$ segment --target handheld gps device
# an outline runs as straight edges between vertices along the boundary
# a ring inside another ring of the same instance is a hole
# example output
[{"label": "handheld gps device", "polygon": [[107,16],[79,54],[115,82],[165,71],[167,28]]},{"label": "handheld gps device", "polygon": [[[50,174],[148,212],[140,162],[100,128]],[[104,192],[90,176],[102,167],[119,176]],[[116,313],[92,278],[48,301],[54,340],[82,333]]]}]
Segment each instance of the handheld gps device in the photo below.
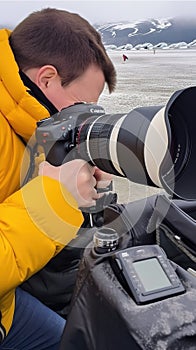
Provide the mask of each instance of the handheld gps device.
[{"label": "handheld gps device", "polygon": [[183,293],[185,289],[174,269],[167,257],[163,249],[157,245],[146,245],[142,246],[137,246],[118,251],[113,254],[111,258],[111,265],[120,282],[126,290],[133,298],[137,304],[143,304],[148,303]]}]

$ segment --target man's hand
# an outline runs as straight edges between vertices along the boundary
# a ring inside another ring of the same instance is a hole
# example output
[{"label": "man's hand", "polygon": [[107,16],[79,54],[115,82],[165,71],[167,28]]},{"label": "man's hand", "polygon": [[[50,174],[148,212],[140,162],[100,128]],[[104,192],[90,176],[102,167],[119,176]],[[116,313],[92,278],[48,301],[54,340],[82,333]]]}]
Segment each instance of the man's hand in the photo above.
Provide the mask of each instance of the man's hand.
[{"label": "man's hand", "polygon": [[96,167],[95,168],[94,178],[95,177],[97,183],[96,184],[96,188],[99,189],[104,189],[108,187],[109,187],[110,183],[111,183],[112,179],[113,178],[111,174],[105,172]]},{"label": "man's hand", "polygon": [[67,190],[71,193],[77,202],[79,207],[87,207],[94,206],[96,202],[96,199],[100,198],[103,194],[98,194],[96,188],[102,188],[108,186],[112,179],[110,175],[102,171],[95,167],[90,166],[88,163],[81,159],[77,159],[61,165],[61,166],[56,167],[45,161],[40,164],[39,169],[39,175],[47,176],[52,178],[58,181],[65,186]]}]

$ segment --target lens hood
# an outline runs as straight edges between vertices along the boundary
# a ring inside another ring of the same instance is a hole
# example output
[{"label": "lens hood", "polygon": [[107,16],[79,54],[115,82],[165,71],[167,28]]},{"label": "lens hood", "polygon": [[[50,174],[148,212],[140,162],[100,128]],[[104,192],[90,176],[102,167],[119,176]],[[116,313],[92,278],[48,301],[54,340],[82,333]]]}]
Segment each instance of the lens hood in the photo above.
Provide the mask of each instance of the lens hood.
[{"label": "lens hood", "polygon": [[196,92],[196,87],[188,87],[188,88],[177,91],[172,95],[165,107],[160,107],[159,111],[152,117],[145,139],[145,147],[144,151],[145,157],[145,163],[148,174],[153,182],[159,187],[162,187],[175,198],[180,198],[186,200],[196,200],[196,194],[195,180],[196,176],[196,114],[195,110]]}]

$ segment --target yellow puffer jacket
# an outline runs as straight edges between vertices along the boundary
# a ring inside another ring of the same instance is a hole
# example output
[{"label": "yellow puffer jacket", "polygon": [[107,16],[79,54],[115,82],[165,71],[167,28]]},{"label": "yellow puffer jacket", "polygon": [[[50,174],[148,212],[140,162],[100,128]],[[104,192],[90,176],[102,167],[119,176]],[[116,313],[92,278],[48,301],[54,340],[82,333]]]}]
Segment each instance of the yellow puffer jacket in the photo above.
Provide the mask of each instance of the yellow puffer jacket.
[{"label": "yellow puffer jacket", "polygon": [[58,182],[47,177],[38,176],[20,189],[21,169],[25,147],[18,135],[24,138],[27,143],[35,129],[37,121],[48,116],[48,111],[33,97],[29,94],[18,73],[18,67],[14,59],[8,40],[10,32],[4,28],[0,32],[0,204],[0,264],[1,268],[0,277],[0,309],[2,316],[1,322],[7,333],[12,323],[15,299],[15,288],[40,269],[75,236],[83,221],[83,217],[74,199]]}]

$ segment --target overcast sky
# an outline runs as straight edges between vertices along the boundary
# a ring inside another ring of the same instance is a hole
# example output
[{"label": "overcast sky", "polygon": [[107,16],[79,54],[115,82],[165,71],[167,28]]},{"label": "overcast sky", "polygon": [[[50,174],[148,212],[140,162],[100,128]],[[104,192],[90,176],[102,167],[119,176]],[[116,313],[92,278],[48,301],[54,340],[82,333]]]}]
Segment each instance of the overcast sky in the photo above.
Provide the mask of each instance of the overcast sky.
[{"label": "overcast sky", "polygon": [[184,15],[191,17],[196,17],[196,1],[173,1],[169,0],[161,1],[157,0],[153,1],[136,1],[126,0],[128,1],[120,0],[100,0],[78,1],[73,0],[71,1],[60,1],[48,0],[42,1],[38,0],[30,1],[28,0],[24,1],[16,0],[12,1],[6,0],[8,1],[0,1],[0,24],[1,28],[5,24],[14,26],[31,12],[46,7],[54,7],[67,10],[73,12],[77,12],[88,20],[93,24],[98,23],[104,23],[112,21],[121,21],[146,19],[154,17],[158,19]]}]

